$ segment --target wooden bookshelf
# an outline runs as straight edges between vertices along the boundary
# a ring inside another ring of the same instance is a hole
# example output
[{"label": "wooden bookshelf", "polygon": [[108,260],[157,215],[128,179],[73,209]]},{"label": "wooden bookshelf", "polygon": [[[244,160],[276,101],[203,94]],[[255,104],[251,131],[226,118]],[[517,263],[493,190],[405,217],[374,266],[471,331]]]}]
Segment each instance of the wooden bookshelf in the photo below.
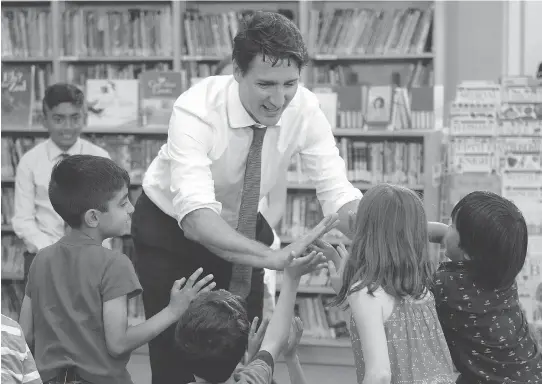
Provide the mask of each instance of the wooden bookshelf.
[{"label": "wooden bookshelf", "polygon": [[[184,18],[190,10],[196,10],[204,14],[218,14],[228,12],[239,12],[247,9],[278,10],[288,10],[294,13],[294,21],[298,24],[308,46],[311,62],[308,68],[304,70],[302,80],[306,85],[314,82],[312,69],[322,65],[338,66],[346,64],[360,67],[365,80],[374,78],[378,82],[388,81],[390,72],[406,64],[419,63],[433,65],[433,84],[443,84],[444,62],[442,55],[443,32],[444,28],[443,22],[442,3],[435,1],[402,2],[396,1],[385,2],[377,1],[336,1],[330,2],[297,0],[268,2],[246,1],[229,2],[215,1],[150,1],[111,3],[104,3],[96,1],[74,2],[56,1],[24,3],[26,8],[38,7],[50,11],[50,30],[46,31],[50,50],[49,54],[2,57],[2,63],[9,65],[33,64],[46,71],[48,65],[51,69],[50,83],[68,80],[69,70],[87,65],[148,65],[164,63],[174,71],[185,71],[191,66],[214,65],[226,55],[207,52],[200,54],[188,54],[185,44]],[[360,54],[325,53],[317,52],[308,43],[311,38],[311,14],[315,11],[329,11],[335,8],[404,9],[410,6],[435,7],[431,32],[433,44],[431,52],[406,53]],[[152,55],[148,54],[91,55],[76,55],[65,53],[64,18],[70,9],[91,9],[97,8],[123,11],[129,8],[153,9],[168,8],[171,16],[171,31],[166,31],[171,40],[163,40],[169,45],[161,47],[167,54]],[[423,143],[424,157],[424,183],[409,185],[411,189],[422,190],[429,220],[438,220],[439,195],[437,188],[433,186],[431,172],[432,166],[440,162],[440,132],[413,129],[401,131],[358,129],[334,129],[334,136],[347,137],[356,140],[386,140],[415,141]],[[349,340],[302,339],[301,359],[303,363],[339,366],[354,366]],[[102,128],[87,127],[82,134],[111,135],[143,135],[166,140],[168,126],[139,127],[136,123],[123,126]],[[46,131],[41,127],[18,127],[2,126],[2,136],[20,137],[25,136],[46,136]],[[329,287],[307,287],[300,289],[306,295],[333,294]],[[289,191],[301,191],[311,192],[314,188],[310,184],[290,183],[288,187]],[[2,2],[2,10],[15,9],[21,6],[20,2]],[[354,183],[362,192],[371,187],[371,183]],[[2,187],[13,183],[13,178],[2,178]],[[10,225],[2,225],[2,233],[13,231]],[[282,237],[282,243],[289,243],[292,238]],[[341,240],[331,239],[334,244]]]}]

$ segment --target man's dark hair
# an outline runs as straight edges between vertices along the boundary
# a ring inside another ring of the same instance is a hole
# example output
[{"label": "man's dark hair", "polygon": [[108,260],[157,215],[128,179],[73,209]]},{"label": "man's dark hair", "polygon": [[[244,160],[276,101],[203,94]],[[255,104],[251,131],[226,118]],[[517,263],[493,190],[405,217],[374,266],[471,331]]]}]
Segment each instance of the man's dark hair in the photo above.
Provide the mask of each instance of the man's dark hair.
[{"label": "man's dark hair", "polygon": [[222,383],[230,377],[241,360],[246,350],[248,343],[248,336],[250,325],[247,315],[245,304],[243,299],[224,290],[217,290],[200,295],[192,302],[177,324],[175,335],[176,344],[181,352],[183,360],[191,369],[193,374],[212,383]]},{"label": "man's dark hair", "polygon": [[46,114],[46,111],[51,109],[57,106],[62,103],[68,103],[72,104],[77,107],[82,107],[85,103],[85,97],[83,92],[76,86],[72,84],[64,83],[57,83],[50,86],[46,89],[42,104],[42,109],[44,114]]},{"label": "man's dark hair", "polygon": [[507,288],[512,284],[523,267],[526,257],[528,241],[528,232],[525,220],[519,209],[510,201],[494,193],[481,191],[477,191],[469,194],[459,201],[452,211],[452,219],[460,239],[460,248],[469,256],[474,269],[474,278],[480,286],[489,289]]},{"label": "man's dark hair", "polygon": [[256,56],[261,54],[264,59],[270,59],[273,65],[275,65],[282,60],[294,61],[300,70],[308,63],[308,53],[300,31],[293,21],[278,13],[270,12],[257,11],[243,20],[238,33],[234,38],[232,58],[237,65],[243,75],[247,72],[253,60]]},{"label": "man's dark hair", "polygon": [[54,209],[71,228],[79,228],[82,223],[83,216],[89,209],[96,209],[106,213],[108,206],[108,202],[124,187],[130,185],[130,179],[127,171],[108,158],[88,155],[72,155],[61,161],[53,167],[49,188],[49,198]]}]

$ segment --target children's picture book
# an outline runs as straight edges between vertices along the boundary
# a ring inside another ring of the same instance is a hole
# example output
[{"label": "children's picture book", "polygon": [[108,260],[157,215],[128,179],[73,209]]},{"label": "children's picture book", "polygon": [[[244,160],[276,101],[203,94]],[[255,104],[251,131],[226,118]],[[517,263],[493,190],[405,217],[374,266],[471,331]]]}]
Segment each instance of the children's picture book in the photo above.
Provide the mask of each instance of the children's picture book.
[{"label": "children's picture book", "polygon": [[183,76],[181,73],[171,72],[146,71],[141,73],[139,78],[141,90],[141,122],[142,126],[155,125],[153,124],[167,125],[171,116],[173,105],[178,97],[180,96],[183,90]]},{"label": "children's picture book", "polygon": [[34,97],[34,82],[35,66],[11,66],[3,65],[1,70],[2,74],[2,79],[1,86],[2,90],[1,105],[1,111],[2,123],[4,126],[8,125],[22,127],[30,127],[32,120],[32,112]]},{"label": "children's picture book", "polygon": [[380,125],[384,124],[386,125],[390,123],[392,110],[392,86],[372,86],[369,90],[368,97],[366,121],[369,126],[372,124]]},{"label": "children's picture book", "polygon": [[138,125],[139,101],[139,84],[138,80],[108,80],[88,79],[86,85],[86,92],[88,107],[88,125],[92,127],[116,127],[129,124]]}]

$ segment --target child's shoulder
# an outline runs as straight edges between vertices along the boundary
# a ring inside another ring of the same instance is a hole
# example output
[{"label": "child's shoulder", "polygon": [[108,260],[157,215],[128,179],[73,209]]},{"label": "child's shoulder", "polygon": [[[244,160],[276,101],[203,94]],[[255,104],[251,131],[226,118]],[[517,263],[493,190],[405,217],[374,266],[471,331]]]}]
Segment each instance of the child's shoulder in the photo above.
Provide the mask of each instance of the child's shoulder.
[{"label": "child's shoulder", "polygon": [[272,377],[273,377],[274,363],[272,356],[266,351],[260,351],[249,364],[236,370],[233,375],[233,382],[240,384],[266,384],[271,383]]}]

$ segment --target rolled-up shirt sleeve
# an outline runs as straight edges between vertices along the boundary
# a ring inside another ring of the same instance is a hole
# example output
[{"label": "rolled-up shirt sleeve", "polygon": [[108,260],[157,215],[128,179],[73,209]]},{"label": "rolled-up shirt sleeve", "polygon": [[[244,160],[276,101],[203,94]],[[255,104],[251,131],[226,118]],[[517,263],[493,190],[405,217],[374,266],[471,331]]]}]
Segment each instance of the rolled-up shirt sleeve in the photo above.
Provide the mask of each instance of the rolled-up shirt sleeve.
[{"label": "rolled-up shirt sleeve", "polygon": [[353,186],[348,180],[346,174],[345,162],[340,156],[329,122],[320,108],[314,108],[312,113],[308,117],[306,133],[301,144],[300,153],[302,170],[303,174],[307,176],[316,189],[316,193],[325,216],[336,212],[346,203],[356,200],[361,199],[362,195],[361,191]]},{"label": "rolled-up shirt sleeve", "polygon": [[185,110],[180,105],[175,104],[170,121],[166,150],[170,161],[171,191],[174,195],[173,204],[176,217],[180,226],[184,217],[197,209],[208,208],[220,215],[222,206],[215,197],[214,183],[211,170],[212,161],[209,156],[215,139],[212,127],[201,118]]}]

